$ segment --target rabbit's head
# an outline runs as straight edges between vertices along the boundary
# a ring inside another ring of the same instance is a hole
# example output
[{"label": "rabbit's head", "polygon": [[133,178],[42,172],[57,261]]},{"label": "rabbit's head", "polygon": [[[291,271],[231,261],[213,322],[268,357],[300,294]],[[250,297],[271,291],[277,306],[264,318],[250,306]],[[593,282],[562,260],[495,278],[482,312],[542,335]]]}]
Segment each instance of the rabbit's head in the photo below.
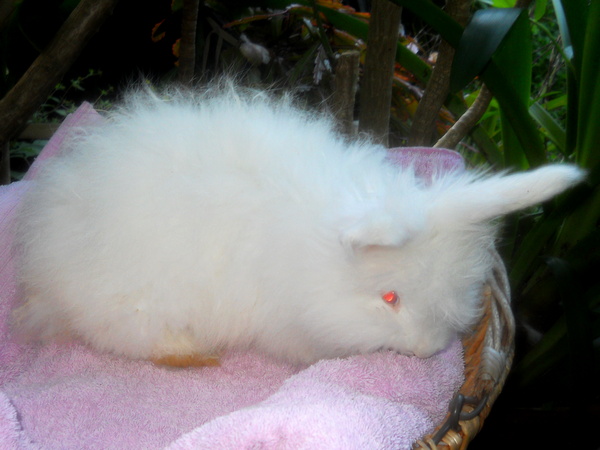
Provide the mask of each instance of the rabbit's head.
[{"label": "rabbit's head", "polygon": [[334,306],[337,312],[321,313],[321,322],[332,318],[320,340],[324,346],[331,345],[335,352],[345,348],[346,353],[365,353],[380,349],[388,349],[420,357],[428,357],[445,348],[451,341],[471,327],[480,318],[482,290],[493,266],[492,250],[495,243],[495,219],[512,212],[542,202],[582,180],[583,172],[572,165],[552,165],[528,172],[509,175],[482,176],[465,173],[435,180],[431,186],[416,189],[411,200],[397,198],[401,206],[395,208],[387,202],[379,208],[374,207],[342,230],[340,238],[350,268],[344,297]]}]

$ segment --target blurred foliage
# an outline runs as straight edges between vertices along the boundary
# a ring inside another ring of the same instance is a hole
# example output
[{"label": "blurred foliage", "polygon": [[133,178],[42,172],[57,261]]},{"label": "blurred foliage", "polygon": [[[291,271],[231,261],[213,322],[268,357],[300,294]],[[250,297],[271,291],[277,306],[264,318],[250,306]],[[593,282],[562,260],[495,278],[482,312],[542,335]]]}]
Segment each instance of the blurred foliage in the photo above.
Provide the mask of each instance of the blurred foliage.
[{"label": "blurred foliage", "polygon": [[[90,69],[85,75],[69,80],[68,84],[62,83],[57,84],[52,93],[31,119],[31,123],[58,124],[69,114],[75,111],[80,104],[78,93],[84,92],[88,83],[92,80],[102,76],[101,72]],[[14,181],[20,180],[41,150],[47,142],[44,135],[28,140],[14,140],[10,145],[11,177]],[[93,103],[97,110],[109,110],[113,103],[112,95],[115,89],[111,86],[104,88],[98,88],[96,96],[87,100]]]},{"label": "blurred foliage", "polygon": [[[600,57],[600,1],[556,1],[551,2],[539,1],[528,15],[529,22],[517,21],[479,75],[495,96],[479,126],[489,138],[494,158],[488,161],[500,168],[524,169],[548,162],[564,161],[576,163],[588,170],[588,181],[542,206],[511,217],[500,247],[508,267],[520,330],[517,358],[511,380],[521,403],[547,408],[570,407],[571,417],[584,421],[599,400],[600,284],[595,274],[600,266],[600,151],[598,147],[600,111],[600,89],[596,86]],[[462,72],[479,56],[466,54],[457,65]],[[453,39],[454,29],[439,26],[435,29],[448,39]],[[496,69],[508,86],[502,86],[489,70]],[[472,102],[475,93],[464,92],[467,102]],[[542,153],[534,152],[529,144],[541,146]],[[399,4],[411,5],[415,2],[397,0]],[[490,11],[499,16],[510,12]],[[489,33],[502,32],[495,26]],[[525,128],[518,117],[529,123]],[[477,25],[474,19],[466,28]],[[508,108],[515,108],[509,115]]]},{"label": "blurred foliage", "polygon": [[[207,79],[221,73],[234,74],[245,78],[245,82],[291,89],[300,94],[314,105],[319,105],[331,94],[329,83],[338,53],[349,50],[358,50],[361,54],[361,65],[364,61],[369,14],[357,11],[339,0],[320,0],[314,1],[260,0],[245,3],[208,0],[202,6],[198,28],[198,73]],[[434,34],[423,34],[423,44],[414,36],[401,34],[397,48],[397,62],[394,78],[391,124],[394,145],[403,143],[431,68],[431,62],[435,60]],[[152,38],[157,42],[165,40],[171,42],[174,56],[178,55],[178,29],[172,25],[180,22],[181,4],[172,1],[171,13],[155,25]],[[453,122],[453,115],[445,108],[440,114],[437,128],[441,136]]]},{"label": "blurred foliage", "polygon": [[[77,101],[77,93],[86,92],[88,84],[95,78],[102,76],[102,72],[93,69],[89,69],[88,73],[73,79],[68,80],[68,85],[64,82],[60,83],[55,86],[54,90],[47,100],[32,118],[32,122],[56,123],[60,122],[69,114],[75,111],[79,105]],[[94,104],[98,110],[109,109],[112,103],[111,96],[114,91],[114,87],[110,86],[105,88],[101,88],[97,90],[96,97],[88,100]]]},{"label": "blurred foliage", "polygon": [[24,175],[37,156],[42,151],[48,140],[35,139],[30,141],[26,140],[13,141],[10,148],[11,166],[11,178],[15,181],[20,180]]}]

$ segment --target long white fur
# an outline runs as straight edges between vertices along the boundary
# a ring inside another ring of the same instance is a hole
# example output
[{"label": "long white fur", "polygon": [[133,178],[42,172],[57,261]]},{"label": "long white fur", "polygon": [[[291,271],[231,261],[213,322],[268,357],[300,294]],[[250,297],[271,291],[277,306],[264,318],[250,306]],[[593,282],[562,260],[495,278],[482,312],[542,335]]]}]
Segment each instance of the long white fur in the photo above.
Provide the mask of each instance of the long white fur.
[{"label": "long white fur", "polygon": [[[91,132],[48,163],[23,201],[18,223],[19,272],[24,301],[15,313],[15,328],[22,334],[45,340],[67,333],[79,337],[96,348],[135,358],[159,358],[166,355],[213,354],[232,348],[255,347],[274,356],[296,362],[312,362],[319,359],[389,349],[424,357],[436,353],[477,320],[482,286],[491,268],[490,252],[496,239],[493,218],[550,198],[582,179],[582,171],[570,165],[557,165],[522,174],[485,176],[469,173],[436,179],[430,187],[419,182],[410,169],[401,170],[388,164],[384,149],[365,142],[346,143],[332,132],[328,120],[294,108],[289,101],[230,90],[197,96],[180,95],[165,101],[149,96],[135,96],[124,109],[112,114],[107,124]],[[393,290],[401,296],[399,305],[386,305],[380,294]]]}]

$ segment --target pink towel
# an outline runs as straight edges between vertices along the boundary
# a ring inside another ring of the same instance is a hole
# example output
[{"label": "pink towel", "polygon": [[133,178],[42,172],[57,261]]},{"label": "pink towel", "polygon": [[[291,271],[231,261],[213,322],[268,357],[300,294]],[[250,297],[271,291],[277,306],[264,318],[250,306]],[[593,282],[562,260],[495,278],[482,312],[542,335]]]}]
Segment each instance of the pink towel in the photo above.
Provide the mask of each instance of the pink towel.
[{"label": "pink towel", "polygon": [[454,151],[440,148],[418,147],[406,147],[404,148],[394,148],[390,149],[388,158],[396,164],[400,166],[414,166],[416,175],[428,181],[437,175],[447,172],[465,170],[465,164],[461,155]]},{"label": "pink towel", "polygon": [[[367,448],[396,449],[411,448],[413,442],[433,429],[444,417],[450,400],[463,382],[462,346],[457,342],[441,353],[423,361],[387,352],[319,362],[309,367],[295,367],[251,352],[226,354],[219,368],[168,369],[142,361],[133,361],[97,352],[77,342],[41,346],[20,344],[11,338],[7,320],[17,295],[11,249],[14,212],[23,193],[45,160],[60,150],[73,133],[79,133],[103,120],[89,104],[83,104],[57,131],[23,181],[0,188],[0,449],[121,449],[125,448],[214,449],[362,449]],[[415,164],[426,179],[442,166],[441,170],[462,170],[462,158],[453,152],[435,150],[433,165],[431,150],[408,149],[409,160],[397,157],[405,151],[394,150],[390,156],[401,164]]]}]

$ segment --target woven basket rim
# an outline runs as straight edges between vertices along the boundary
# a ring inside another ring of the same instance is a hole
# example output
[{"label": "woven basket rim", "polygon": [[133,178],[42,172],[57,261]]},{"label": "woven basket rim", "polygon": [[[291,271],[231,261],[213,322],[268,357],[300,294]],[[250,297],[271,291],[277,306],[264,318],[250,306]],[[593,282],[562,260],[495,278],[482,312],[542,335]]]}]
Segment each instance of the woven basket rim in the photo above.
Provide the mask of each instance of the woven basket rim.
[{"label": "woven basket rim", "polygon": [[415,449],[436,449],[441,448],[464,449],[480,430],[494,403],[501,392],[511,367],[514,356],[515,323],[510,301],[510,289],[505,266],[496,250],[492,250],[494,263],[492,272],[486,281],[483,297],[483,312],[481,318],[470,333],[463,338],[465,366],[465,381],[451,403],[451,407],[445,418],[432,433],[426,436],[415,444]]}]

